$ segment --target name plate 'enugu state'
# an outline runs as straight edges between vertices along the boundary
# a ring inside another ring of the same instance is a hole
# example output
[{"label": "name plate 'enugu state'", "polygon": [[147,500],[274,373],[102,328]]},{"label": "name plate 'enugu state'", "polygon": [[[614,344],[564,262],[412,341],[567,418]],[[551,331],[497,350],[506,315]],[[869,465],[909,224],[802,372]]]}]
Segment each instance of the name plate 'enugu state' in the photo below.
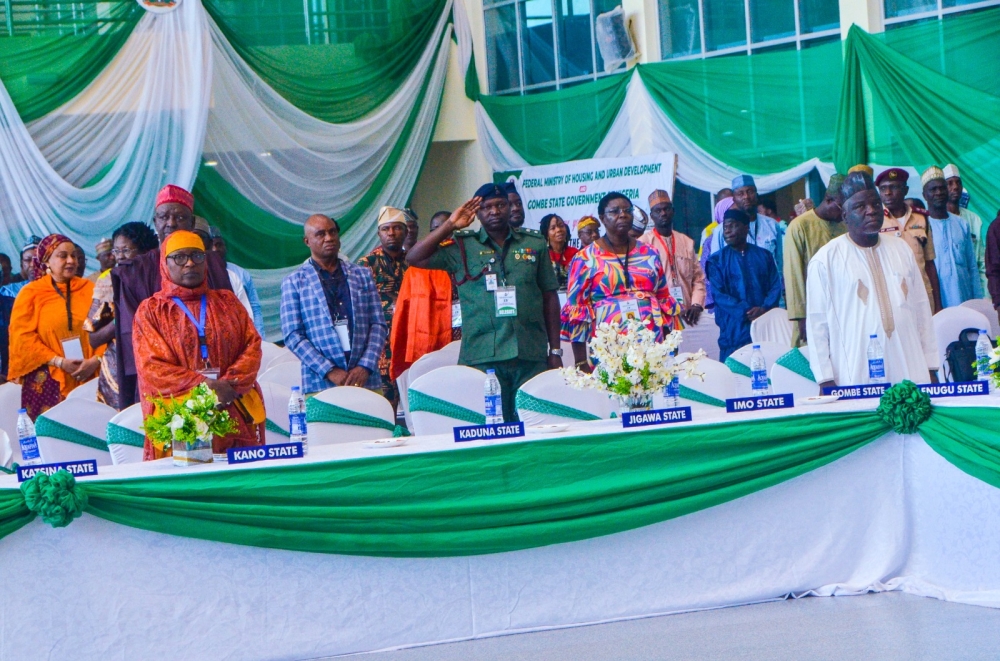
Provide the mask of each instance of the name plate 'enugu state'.
[{"label": "name plate 'enugu state'", "polygon": [[647,411],[625,412],[621,414],[622,423],[624,428],[692,421],[691,407],[677,407],[679,408],[661,409],[656,409]]},{"label": "name plate 'enugu state'", "polygon": [[521,437],[525,435],[524,425],[521,421],[517,423],[505,423],[480,425],[456,427],[453,429],[455,442],[463,442],[481,440],[494,440],[510,438]]},{"label": "name plate 'enugu state'", "polygon": [[45,464],[18,466],[17,473],[18,482],[23,482],[33,477],[38,473],[42,473],[50,476],[60,470],[65,470],[70,473],[75,477],[94,475],[98,475],[98,469],[96,460],[79,460],[79,461]]},{"label": "name plate 'enugu state'", "polygon": [[790,408],[794,406],[794,398],[792,394],[781,394],[777,395],[771,395],[751,397],[726,399],[726,408],[728,413],[775,409]]},{"label": "name plate 'enugu state'", "polygon": [[920,391],[926,393],[930,398],[945,397],[987,395],[989,394],[988,382],[984,381],[974,381],[972,382],[942,383],[936,384],[922,384],[917,386]]},{"label": "name plate 'enugu state'", "polygon": [[238,464],[269,460],[275,460],[299,458],[304,456],[303,443],[291,443],[246,447],[231,448],[227,450],[228,464]]},{"label": "name plate 'enugu state'", "polygon": [[822,390],[822,395],[837,395],[842,400],[848,400],[874,398],[881,397],[892,384],[868,384],[866,385],[856,385],[824,387]]}]

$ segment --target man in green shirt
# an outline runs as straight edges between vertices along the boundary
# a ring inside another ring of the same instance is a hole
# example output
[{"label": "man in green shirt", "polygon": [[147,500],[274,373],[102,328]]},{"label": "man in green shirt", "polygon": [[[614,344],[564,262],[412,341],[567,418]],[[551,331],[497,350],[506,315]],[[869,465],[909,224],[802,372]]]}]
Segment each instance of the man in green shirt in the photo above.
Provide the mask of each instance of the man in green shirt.
[{"label": "man in green shirt", "polygon": [[[562,367],[562,352],[560,348],[560,307],[557,293],[558,283],[551,265],[545,240],[537,231],[511,227],[510,206],[505,190],[494,184],[485,184],[474,196],[407,253],[407,262],[414,267],[445,270],[453,276],[458,287],[463,323],[462,342],[458,363],[482,370],[494,369],[501,386],[505,421],[516,421],[515,394],[521,385],[544,370]],[[477,217],[482,228],[477,231],[467,229]]]}]

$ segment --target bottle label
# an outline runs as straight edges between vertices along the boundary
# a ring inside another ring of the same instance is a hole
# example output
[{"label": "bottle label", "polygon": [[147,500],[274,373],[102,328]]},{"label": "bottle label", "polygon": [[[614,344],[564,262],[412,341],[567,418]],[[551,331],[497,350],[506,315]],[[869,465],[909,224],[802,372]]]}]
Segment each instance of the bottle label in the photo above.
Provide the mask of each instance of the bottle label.
[{"label": "bottle label", "polygon": [[307,425],[305,413],[294,413],[289,415],[289,431],[291,436],[303,435],[307,435]]},{"label": "bottle label", "polygon": [[767,390],[769,386],[766,370],[754,370],[751,375],[751,386],[753,391],[760,391]]},{"label": "bottle label", "polygon": [[668,384],[666,388],[666,397],[679,397],[679,378],[675,375]]},{"label": "bottle label", "polygon": [[989,365],[990,359],[989,355],[982,355],[977,358],[977,373],[979,377],[984,378],[988,377],[992,372]]},{"label": "bottle label", "polygon": [[502,401],[500,395],[490,395],[486,397],[485,404],[485,411],[486,417],[502,416]]},{"label": "bottle label", "polygon": [[884,364],[884,360],[880,358],[876,359],[868,359],[869,369],[869,377],[873,379],[881,379],[885,378]]},{"label": "bottle label", "polygon": [[20,445],[22,457],[26,462],[40,458],[40,454],[38,448],[36,435],[20,439]]}]

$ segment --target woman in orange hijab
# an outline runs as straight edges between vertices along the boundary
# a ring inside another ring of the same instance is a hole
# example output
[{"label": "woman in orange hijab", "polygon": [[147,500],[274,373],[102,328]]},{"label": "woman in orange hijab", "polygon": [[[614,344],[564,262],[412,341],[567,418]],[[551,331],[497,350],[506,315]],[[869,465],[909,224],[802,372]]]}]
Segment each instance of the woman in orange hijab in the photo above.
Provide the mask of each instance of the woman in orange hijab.
[{"label": "woman in orange hijab", "polygon": [[22,406],[33,420],[40,414],[62,401],[76,386],[92,377],[100,365],[82,328],[87,315],[93,294],[93,283],[76,275],[78,264],[73,242],[66,236],[52,233],[39,243],[33,263],[35,280],[24,286],[15,299],[10,322],[10,357],[9,378],[22,383]]},{"label": "woman in orange hijab", "polygon": [[[205,245],[197,234],[182,229],[169,234],[160,249],[161,290],[141,303],[136,311],[133,323],[133,343],[143,417],[154,413],[154,405],[149,399],[185,395],[204,381],[215,392],[222,405],[236,424],[237,432],[229,436],[213,439],[213,453],[220,454],[233,447],[263,445],[265,441],[265,415],[262,393],[256,381],[262,358],[261,339],[244,307],[232,291],[208,289]],[[168,455],[164,450],[153,445],[147,436],[143,460],[152,460]]]}]

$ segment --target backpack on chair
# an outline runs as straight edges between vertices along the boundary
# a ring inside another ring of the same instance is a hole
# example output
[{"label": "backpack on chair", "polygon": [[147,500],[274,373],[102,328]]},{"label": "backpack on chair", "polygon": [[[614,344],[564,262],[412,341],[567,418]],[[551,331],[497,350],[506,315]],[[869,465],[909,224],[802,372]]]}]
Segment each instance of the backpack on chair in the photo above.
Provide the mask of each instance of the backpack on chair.
[{"label": "backpack on chair", "polygon": [[977,376],[975,365],[976,359],[976,343],[978,339],[979,329],[973,328],[967,328],[960,332],[959,339],[949,344],[946,349],[945,356],[945,364],[947,368],[942,381],[949,382],[967,382],[976,380]]}]

